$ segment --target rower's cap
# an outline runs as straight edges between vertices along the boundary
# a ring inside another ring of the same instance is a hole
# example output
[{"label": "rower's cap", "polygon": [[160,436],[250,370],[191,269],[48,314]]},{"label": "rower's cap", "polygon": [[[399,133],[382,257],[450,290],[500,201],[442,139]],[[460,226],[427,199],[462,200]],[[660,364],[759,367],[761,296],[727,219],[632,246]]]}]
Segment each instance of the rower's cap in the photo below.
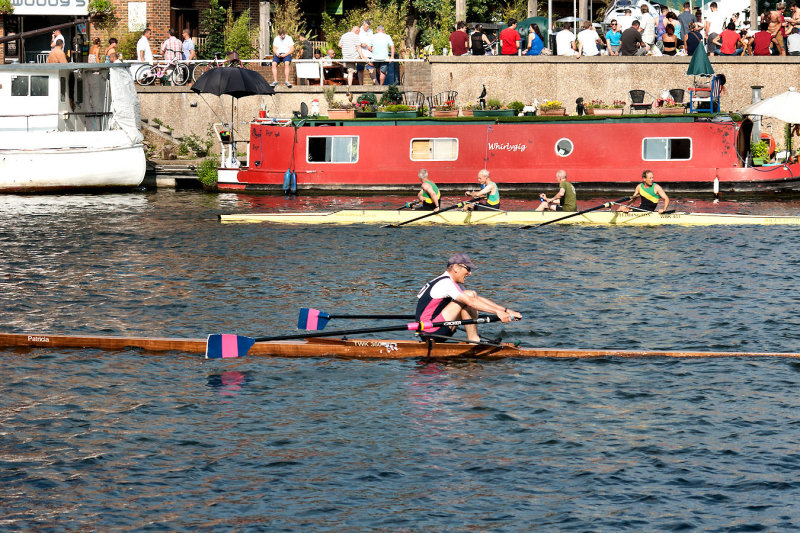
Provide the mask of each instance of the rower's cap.
[{"label": "rower's cap", "polygon": [[468,255],[463,253],[456,253],[450,257],[448,262],[448,266],[456,264],[460,264],[466,266],[471,270],[475,270],[475,266]]}]

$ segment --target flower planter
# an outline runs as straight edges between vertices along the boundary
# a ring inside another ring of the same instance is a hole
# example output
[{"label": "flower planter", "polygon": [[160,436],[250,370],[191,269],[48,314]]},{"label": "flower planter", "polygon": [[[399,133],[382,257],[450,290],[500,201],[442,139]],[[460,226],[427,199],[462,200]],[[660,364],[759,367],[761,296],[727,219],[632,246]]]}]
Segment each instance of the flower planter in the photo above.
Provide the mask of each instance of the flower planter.
[{"label": "flower planter", "polygon": [[461,115],[465,117],[469,117],[473,116],[474,109],[463,109],[462,107],[461,111]]},{"label": "flower planter", "polygon": [[410,110],[409,111],[389,112],[383,111],[379,111],[376,113],[378,118],[398,119],[399,118],[417,118],[417,110]]},{"label": "flower planter", "polygon": [[473,110],[473,116],[494,117],[509,117],[514,116],[514,109],[504,109],[502,110]]},{"label": "flower planter", "polygon": [[684,107],[657,107],[659,114],[666,115],[680,115],[684,114]]},{"label": "flower planter", "polygon": [[539,110],[540,116],[566,116],[566,108],[557,108],[555,109]]},{"label": "flower planter", "polygon": [[352,109],[328,109],[328,119],[351,119],[355,118],[355,111]]},{"label": "flower planter", "polygon": [[434,109],[433,116],[437,118],[452,118],[458,116],[458,110],[438,110]]},{"label": "flower planter", "polygon": [[760,158],[753,158],[752,160],[753,162],[753,166],[761,166],[764,164],[765,160]]},{"label": "flower planter", "polygon": [[355,118],[376,118],[377,116],[377,112],[357,111],[355,111]]},{"label": "flower planter", "polygon": [[586,108],[586,115],[605,116],[622,116],[624,109],[622,108]]}]

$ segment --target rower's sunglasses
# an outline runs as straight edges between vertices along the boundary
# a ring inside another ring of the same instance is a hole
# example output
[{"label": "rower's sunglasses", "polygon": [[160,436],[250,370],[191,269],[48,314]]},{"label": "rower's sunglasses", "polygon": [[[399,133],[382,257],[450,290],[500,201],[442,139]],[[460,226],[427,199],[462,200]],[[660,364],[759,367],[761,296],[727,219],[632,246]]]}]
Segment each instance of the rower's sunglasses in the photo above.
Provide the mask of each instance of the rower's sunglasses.
[{"label": "rower's sunglasses", "polygon": [[458,265],[465,269],[468,273],[471,273],[472,270],[471,267],[468,266],[463,264],[460,264]]}]

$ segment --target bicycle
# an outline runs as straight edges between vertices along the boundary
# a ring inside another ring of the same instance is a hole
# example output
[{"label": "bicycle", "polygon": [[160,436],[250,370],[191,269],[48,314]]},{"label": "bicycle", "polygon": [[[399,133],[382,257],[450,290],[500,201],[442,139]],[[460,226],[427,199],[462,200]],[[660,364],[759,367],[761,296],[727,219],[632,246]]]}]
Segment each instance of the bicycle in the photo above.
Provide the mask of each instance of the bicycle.
[{"label": "bicycle", "polygon": [[184,85],[188,82],[190,75],[189,67],[185,63],[179,62],[176,58],[166,63],[148,65],[150,64],[142,65],[136,72],[136,82],[144,86],[152,85],[156,79],[162,79],[171,71],[171,77],[173,84],[179,86]]},{"label": "bicycle", "polygon": [[237,52],[233,51],[228,53],[228,59],[224,61],[220,61],[220,52],[214,52],[214,58],[212,61],[205,63],[200,63],[196,64],[192,73],[192,79],[194,83],[205,73],[212,69],[225,66],[230,67],[246,68],[239,58]]}]

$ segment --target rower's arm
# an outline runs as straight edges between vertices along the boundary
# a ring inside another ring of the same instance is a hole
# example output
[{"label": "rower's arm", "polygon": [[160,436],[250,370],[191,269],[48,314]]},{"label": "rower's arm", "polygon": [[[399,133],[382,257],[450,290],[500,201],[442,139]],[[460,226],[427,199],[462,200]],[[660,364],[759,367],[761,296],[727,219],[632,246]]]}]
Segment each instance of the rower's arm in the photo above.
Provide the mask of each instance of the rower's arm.
[{"label": "rower's arm", "polygon": [[670,200],[668,196],[663,190],[660,185],[657,185],[656,193],[664,200],[664,205],[661,211],[662,212],[666,211],[668,208],[670,201]]},{"label": "rower's arm", "polygon": [[488,312],[496,314],[503,322],[508,322],[515,318],[520,319],[522,318],[521,314],[498,304],[487,298],[477,295],[472,296],[466,293],[461,293],[456,300],[478,311]]},{"label": "rower's arm", "polygon": [[485,186],[480,190],[476,192],[470,192],[469,195],[474,198],[476,198],[484,196],[488,196],[488,195],[491,191],[491,186]]}]

